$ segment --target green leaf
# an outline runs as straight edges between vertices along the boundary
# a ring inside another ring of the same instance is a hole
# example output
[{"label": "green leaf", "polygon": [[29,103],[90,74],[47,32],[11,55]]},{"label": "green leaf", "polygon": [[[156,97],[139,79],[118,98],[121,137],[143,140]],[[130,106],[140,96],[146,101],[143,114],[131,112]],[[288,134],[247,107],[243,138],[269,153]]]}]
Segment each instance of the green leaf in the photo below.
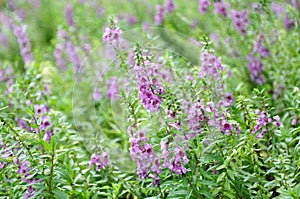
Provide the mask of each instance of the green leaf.
[{"label": "green leaf", "polygon": [[217,183],[221,183],[219,182],[223,181],[224,178],[226,174],[225,172],[224,172],[220,174],[217,179]]},{"label": "green leaf", "polygon": [[51,150],[52,152],[52,148],[50,144],[44,140],[41,140],[41,143],[45,148],[46,149],[50,152]]},{"label": "green leaf", "polygon": [[55,198],[64,199],[69,199],[69,196],[65,193],[59,190],[53,190],[54,195],[55,193]]}]

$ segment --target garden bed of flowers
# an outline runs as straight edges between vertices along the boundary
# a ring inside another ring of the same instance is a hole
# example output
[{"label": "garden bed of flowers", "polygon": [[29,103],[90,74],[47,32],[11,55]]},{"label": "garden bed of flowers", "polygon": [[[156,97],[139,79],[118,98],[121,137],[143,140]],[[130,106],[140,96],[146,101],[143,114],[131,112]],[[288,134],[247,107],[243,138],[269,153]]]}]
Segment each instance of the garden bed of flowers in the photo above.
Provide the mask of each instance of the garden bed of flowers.
[{"label": "garden bed of flowers", "polygon": [[271,198],[298,199],[300,195],[300,126],[298,120],[300,116],[300,0],[247,0],[243,1],[235,0],[75,0],[66,1],[34,0],[0,0],[0,198],[6,199],[11,198],[124,198],[128,199],[149,198],[219,198]]}]

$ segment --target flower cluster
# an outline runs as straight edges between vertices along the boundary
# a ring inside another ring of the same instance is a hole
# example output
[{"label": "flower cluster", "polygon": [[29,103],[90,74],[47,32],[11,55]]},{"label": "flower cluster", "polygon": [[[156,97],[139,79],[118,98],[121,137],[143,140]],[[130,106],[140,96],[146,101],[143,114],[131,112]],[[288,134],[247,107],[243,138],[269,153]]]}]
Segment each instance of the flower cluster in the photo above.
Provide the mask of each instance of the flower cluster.
[{"label": "flower cluster", "polygon": [[112,44],[113,45],[117,43],[118,42],[120,42],[122,33],[122,30],[116,27],[109,27],[105,28],[105,31],[102,37],[103,41],[106,43]]},{"label": "flower cluster", "polygon": [[[140,177],[141,179],[145,179],[146,177],[150,177],[155,179],[154,184],[159,184],[159,175],[161,174],[162,170],[160,163],[160,159],[155,156],[154,150],[152,145],[148,143],[148,139],[146,135],[145,131],[136,130],[138,131],[134,132],[134,127],[129,127],[128,130],[130,137],[131,146],[130,149],[130,153],[133,160],[136,159],[137,163],[137,173]],[[155,175],[150,175],[151,171],[155,173]]]},{"label": "flower cluster", "polygon": [[[283,4],[279,4],[279,3],[272,2],[271,6],[271,10],[274,12],[277,17],[284,16],[284,24],[285,28],[289,31],[296,25],[294,20],[291,19],[288,15],[287,11],[284,6]],[[297,9],[297,6],[294,6],[297,4],[292,3],[295,8]],[[294,2],[296,2],[295,0]]]},{"label": "flower cluster", "polygon": [[102,98],[102,94],[101,93],[97,87],[94,88],[93,97],[94,101],[96,101],[96,102],[100,100]]},{"label": "flower cluster", "polygon": [[35,183],[40,180],[40,178],[36,178],[30,179],[30,165],[29,161],[22,161],[18,158],[14,158],[13,161],[18,167],[17,173],[20,175],[22,181],[24,181],[28,183],[29,185],[27,189],[27,191],[24,196],[24,199],[26,199],[34,196],[35,192],[31,184]]},{"label": "flower cluster", "polygon": [[105,169],[110,162],[110,159],[108,153],[104,152],[100,154],[93,153],[95,154],[92,154],[90,161],[90,167],[93,167],[91,166],[96,165],[96,170],[98,173],[101,169]]},{"label": "flower cluster", "polygon": [[74,17],[73,16],[73,7],[70,5],[66,5],[65,8],[64,12],[67,23],[70,27],[74,27],[75,25]]},{"label": "flower cluster", "polygon": [[75,69],[75,71],[79,72],[81,65],[81,59],[77,48],[73,43],[70,38],[70,36],[68,32],[61,28],[58,29],[57,35],[58,39],[62,41],[64,43],[57,43],[56,47],[54,51],[54,55],[56,59],[56,65],[62,70],[66,70],[67,66],[66,67],[66,62],[64,58],[64,54],[66,54],[73,65]]},{"label": "flower cluster", "polygon": [[202,101],[196,103],[190,104],[185,103],[185,109],[188,116],[188,125],[189,129],[193,131],[192,134],[195,135],[203,131],[202,126],[203,125],[202,123],[205,118],[204,112],[205,106],[204,106]]},{"label": "flower cluster", "polygon": [[136,16],[132,15],[128,15],[127,18],[127,23],[128,25],[132,25],[137,24],[139,20]]},{"label": "flower cluster", "polygon": [[13,32],[14,34],[17,38],[20,50],[24,63],[26,64],[32,61],[33,60],[33,56],[31,50],[31,46],[27,33],[27,27],[26,25],[22,25],[18,26],[19,25],[13,25]]},{"label": "flower cluster", "polygon": [[173,153],[172,154],[168,148],[168,143],[161,141],[160,146],[161,144],[162,157],[164,160],[164,165],[165,167],[170,169],[173,172],[177,174],[184,174],[188,171],[187,170],[184,166],[184,163],[188,163],[189,161],[185,152],[183,148],[179,146],[176,146],[173,151]]},{"label": "flower cluster", "polygon": [[237,11],[236,10],[232,10],[232,18],[234,26],[237,30],[241,32],[242,35],[246,35],[246,29],[249,24],[248,17],[248,12],[247,10]]},{"label": "flower cluster", "polygon": [[8,47],[9,43],[8,45],[8,41],[6,35],[2,33],[0,33],[0,39],[3,46]]},{"label": "flower cluster", "polygon": [[45,132],[45,140],[48,142],[50,142],[51,137],[53,134],[52,129],[49,128],[51,125],[50,117],[47,114],[49,110],[46,106],[42,104],[43,105],[34,105],[35,111],[34,121],[36,121],[37,118],[40,118],[40,121],[39,130],[33,129],[31,130],[38,132]]},{"label": "flower cluster", "polygon": [[112,100],[114,101],[119,99],[119,85],[117,79],[117,77],[116,76],[112,76],[110,80],[106,83],[108,88],[107,93],[107,98]]},{"label": "flower cluster", "polygon": [[296,125],[297,127],[298,121],[298,117],[294,117],[291,122],[291,125],[295,127]]},{"label": "flower cluster", "polygon": [[163,23],[165,15],[165,11],[163,6],[159,5],[156,5],[156,14],[154,18],[155,20],[155,24],[157,25],[161,25]]},{"label": "flower cluster", "polygon": [[173,12],[176,8],[176,4],[175,6],[174,0],[165,0],[165,8],[166,8],[168,12]]},{"label": "flower cluster", "polygon": [[70,61],[73,65],[75,69],[76,73],[77,72],[80,70],[81,66],[81,59],[78,52],[77,48],[73,43],[73,42],[69,40],[65,43],[66,47],[66,51]]},{"label": "flower cluster", "polygon": [[162,102],[160,95],[164,94],[164,87],[158,83],[157,79],[154,79],[151,81],[145,77],[141,77],[139,80],[138,84],[139,88],[139,96],[142,100],[142,103],[144,107],[148,110],[152,112],[154,112],[158,111]]},{"label": "flower cluster", "polygon": [[295,26],[295,22],[290,18],[287,16],[286,15],[284,22],[285,28],[289,31]]},{"label": "flower cluster", "polygon": [[154,18],[156,26],[157,25],[162,25],[164,21],[165,15],[166,13],[170,13],[174,11],[176,8],[176,4],[175,6],[174,0],[165,0],[165,2],[164,6],[158,4],[157,6],[156,4],[156,14]]},{"label": "flower cluster", "polygon": [[220,56],[218,59],[215,55],[206,51],[202,51],[204,52],[201,55],[201,62],[202,60],[201,70],[199,74],[199,76],[201,79],[206,77],[209,76],[213,77],[216,81],[218,79],[220,75],[220,71],[224,70],[223,69]]},{"label": "flower cluster", "polygon": [[[62,70],[66,70],[66,63],[63,56],[64,55],[65,43],[57,43],[54,52],[54,56],[56,60],[56,66],[58,67]],[[64,30],[60,28],[57,33],[58,40],[59,39],[64,40],[68,38],[70,38],[69,37],[68,33]]]},{"label": "flower cluster", "polygon": [[148,110],[152,112],[154,112],[158,111],[162,102],[162,96],[165,92],[165,90],[164,86],[159,83],[158,77],[165,75],[159,71],[160,64],[153,63],[147,59],[146,52],[141,52],[141,49],[137,48],[135,52],[135,54],[131,54],[130,53],[128,62],[133,66],[133,70],[135,71],[137,79],[137,85],[139,89],[138,97],[141,98],[143,106]]},{"label": "flower cluster", "polygon": [[199,0],[199,12],[202,14],[208,11],[208,7],[209,7],[211,3],[210,0]]},{"label": "flower cluster", "polygon": [[228,3],[223,0],[219,1],[218,1],[214,3],[214,11],[216,14],[220,14],[224,16],[225,18],[228,14],[227,12],[227,8],[231,7],[230,6],[230,3]]},{"label": "flower cluster", "polygon": [[[264,35],[262,34],[260,35],[259,36],[258,41],[255,43],[253,51],[249,53],[248,57],[247,58],[249,62],[248,67],[250,71],[251,75],[250,76],[252,81],[253,81],[259,84],[263,84],[265,82],[264,77],[265,76],[261,73],[265,70],[264,64],[263,64],[260,59],[264,57],[270,56],[270,53],[268,49],[261,44],[264,42]],[[261,56],[259,57],[255,56],[256,54],[257,53]]]},{"label": "flower cluster", "polygon": [[280,117],[277,115],[273,117],[273,121],[272,119],[269,115],[269,114],[264,111],[256,110],[256,114],[258,115],[256,122],[256,124],[253,130],[252,129],[252,134],[256,134],[257,139],[258,138],[262,138],[267,131],[269,125],[272,124],[280,128],[282,127],[282,124],[280,120]]},{"label": "flower cluster", "polygon": [[[3,140],[2,136],[0,134],[0,146],[2,150],[0,150],[1,154],[0,153],[0,158],[4,160],[8,158],[13,156],[13,154],[14,154],[12,150],[8,148],[6,144]],[[0,162],[0,169],[2,169],[6,164],[6,162]],[[4,152],[2,155],[2,151]]]}]

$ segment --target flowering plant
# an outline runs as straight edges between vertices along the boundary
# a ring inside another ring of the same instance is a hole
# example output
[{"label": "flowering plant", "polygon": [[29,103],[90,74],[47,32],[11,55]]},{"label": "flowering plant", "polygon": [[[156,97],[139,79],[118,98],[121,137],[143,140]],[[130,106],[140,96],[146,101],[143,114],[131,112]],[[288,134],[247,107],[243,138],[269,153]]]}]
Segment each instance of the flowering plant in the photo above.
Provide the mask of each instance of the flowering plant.
[{"label": "flowering plant", "polygon": [[0,197],[7,198],[298,198],[300,194],[300,160],[299,117],[300,112],[299,71],[299,13],[300,3],[296,1],[264,1],[202,0],[188,3],[176,0],[138,2],[116,1],[118,3],[79,0],[70,2],[29,0],[23,1],[8,1],[0,1]]}]

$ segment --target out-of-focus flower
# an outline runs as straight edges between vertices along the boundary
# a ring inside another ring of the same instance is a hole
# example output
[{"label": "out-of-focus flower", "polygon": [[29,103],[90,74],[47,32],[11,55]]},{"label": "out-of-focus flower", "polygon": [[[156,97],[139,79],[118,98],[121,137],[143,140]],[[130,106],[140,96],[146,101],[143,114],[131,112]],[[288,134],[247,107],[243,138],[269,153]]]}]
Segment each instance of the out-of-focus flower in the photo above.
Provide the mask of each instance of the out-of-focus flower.
[{"label": "out-of-focus flower", "polygon": [[90,162],[90,167],[93,167],[91,166],[96,165],[96,171],[98,171],[98,173],[101,169],[105,169],[108,165],[110,162],[110,158],[108,153],[104,152],[100,154],[95,154],[97,153],[92,154]]},{"label": "out-of-focus flower", "polygon": [[282,122],[281,124],[280,117],[277,115],[272,118],[275,120],[274,125],[280,127],[282,127]]},{"label": "out-of-focus flower", "polygon": [[249,24],[248,17],[248,11],[246,10],[239,11],[235,10],[232,10],[232,18],[234,26],[237,30],[241,32],[242,35],[246,35],[246,29]]},{"label": "out-of-focus flower", "polygon": [[224,2],[226,1],[220,0],[222,1],[218,1],[214,3],[215,8],[214,11],[216,14],[220,14],[224,16],[225,17],[226,17],[228,13],[227,14],[227,10],[230,6],[230,3]]},{"label": "out-of-focus flower", "polygon": [[134,24],[138,23],[138,18],[136,16],[132,15],[128,15],[127,17],[127,21],[128,25],[136,25]]},{"label": "out-of-focus flower", "polygon": [[295,25],[295,24],[293,20],[291,20],[287,15],[285,18],[284,25],[285,23],[285,27],[289,32]]},{"label": "out-of-focus flower", "polygon": [[208,11],[208,7],[209,7],[211,3],[210,4],[210,0],[199,0],[199,12],[202,14]]},{"label": "out-of-focus flower", "polygon": [[13,29],[14,34],[17,38],[20,50],[24,63],[26,64],[32,61],[33,60],[33,56],[31,50],[31,46],[27,33],[27,27],[26,25],[22,25],[18,26],[19,25],[15,25],[14,24]]},{"label": "out-of-focus flower", "polygon": [[168,12],[173,12],[175,10],[176,6],[174,2],[174,0],[165,0],[165,7]]},{"label": "out-of-focus flower", "polygon": [[119,99],[120,98],[119,93],[119,85],[117,79],[117,77],[116,76],[112,76],[110,80],[106,83],[108,88],[107,93],[107,98],[112,100],[114,101]]},{"label": "out-of-focus flower", "polygon": [[69,26],[74,27],[75,25],[75,23],[73,13],[73,9],[72,5],[69,4],[65,6],[65,8],[64,12],[66,20]]},{"label": "out-of-focus flower", "polygon": [[111,28],[107,27],[106,29],[105,27],[105,31],[102,38],[104,42],[113,44],[119,42],[121,38],[122,30],[118,28]]},{"label": "out-of-focus flower", "polygon": [[98,88],[95,87],[94,89],[93,98],[96,102],[100,100],[102,97],[102,95]]},{"label": "out-of-focus flower", "polygon": [[298,121],[298,117],[294,117],[292,120],[291,125],[295,127],[296,125],[297,127]]},{"label": "out-of-focus flower", "polygon": [[160,5],[156,5],[156,14],[154,18],[155,20],[155,24],[158,25],[162,25],[163,21],[164,21],[165,13],[164,7]]}]

